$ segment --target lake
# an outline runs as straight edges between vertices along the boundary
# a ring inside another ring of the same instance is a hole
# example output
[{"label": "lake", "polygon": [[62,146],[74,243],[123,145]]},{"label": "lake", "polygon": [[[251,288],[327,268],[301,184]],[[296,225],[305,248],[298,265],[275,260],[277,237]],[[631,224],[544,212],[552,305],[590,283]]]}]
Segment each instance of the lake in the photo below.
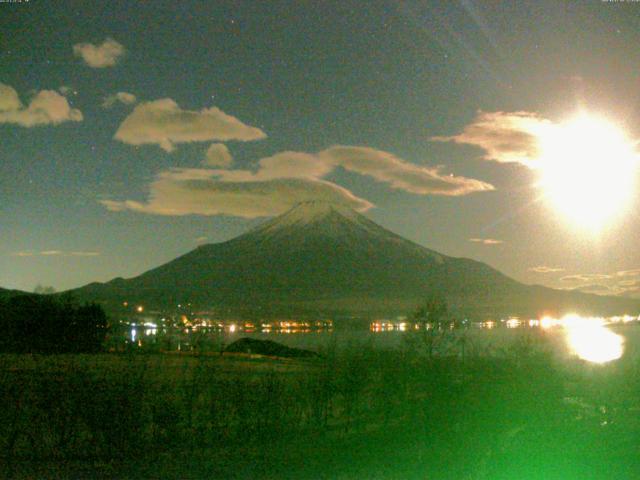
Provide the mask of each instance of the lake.
[{"label": "lake", "polygon": [[[218,324],[213,327],[164,328],[154,323],[133,323],[123,327],[122,334],[112,339],[115,350],[121,347],[175,351],[217,351],[243,337],[274,341],[292,347],[314,350],[324,350],[333,346],[339,348],[356,345],[365,345],[375,348],[400,348],[412,339],[431,334],[429,325],[412,324],[405,321],[394,322],[388,321],[371,322],[368,327],[335,329],[330,322],[303,322],[289,321],[266,324],[240,323]],[[524,340],[532,342],[545,341],[558,356],[577,356],[592,363],[605,363],[623,358],[634,359],[638,357],[640,345],[640,330],[636,317],[587,318],[573,315],[557,319],[526,320],[509,319],[464,325],[446,336],[450,344],[460,345],[464,343],[466,351],[497,352]]]}]

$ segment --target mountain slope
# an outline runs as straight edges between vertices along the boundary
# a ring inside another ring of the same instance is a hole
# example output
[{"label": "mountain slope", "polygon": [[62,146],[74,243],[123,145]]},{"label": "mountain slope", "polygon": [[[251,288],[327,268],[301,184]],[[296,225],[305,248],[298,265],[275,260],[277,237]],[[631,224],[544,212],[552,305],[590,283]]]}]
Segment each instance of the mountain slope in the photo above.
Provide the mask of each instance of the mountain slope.
[{"label": "mountain slope", "polygon": [[112,304],[125,301],[168,307],[190,302],[197,307],[231,312],[255,311],[280,315],[299,312],[374,314],[404,313],[413,308],[429,293],[443,294],[454,307],[466,314],[527,314],[542,310],[575,309],[598,311],[632,308],[633,302],[522,285],[484,264],[468,259],[448,257],[404,239],[350,209],[325,203],[307,202],[245,234],[223,243],[204,245],[174,260],[131,279],[116,279],[105,284],[91,284],[75,291],[82,298]]},{"label": "mountain slope", "polygon": [[0,289],[0,299],[7,298],[14,296],[23,295],[27,295],[30,293],[17,290],[12,290],[1,288]]}]

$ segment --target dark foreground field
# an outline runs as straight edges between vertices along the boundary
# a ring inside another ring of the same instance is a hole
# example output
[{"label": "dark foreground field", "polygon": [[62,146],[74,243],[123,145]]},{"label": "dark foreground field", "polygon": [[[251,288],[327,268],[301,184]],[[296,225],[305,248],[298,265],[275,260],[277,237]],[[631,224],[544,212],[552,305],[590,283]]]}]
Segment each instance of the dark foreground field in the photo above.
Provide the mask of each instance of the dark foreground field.
[{"label": "dark foreground field", "polygon": [[175,354],[19,355],[0,355],[0,478],[140,478],[427,479],[631,479],[640,471],[640,370],[632,360],[599,367],[554,358],[542,337],[530,334],[508,349],[490,352],[456,348],[435,355],[430,342],[413,341],[396,350],[377,350],[356,345],[336,351],[325,347],[319,359],[283,360],[232,355],[179,356]]}]

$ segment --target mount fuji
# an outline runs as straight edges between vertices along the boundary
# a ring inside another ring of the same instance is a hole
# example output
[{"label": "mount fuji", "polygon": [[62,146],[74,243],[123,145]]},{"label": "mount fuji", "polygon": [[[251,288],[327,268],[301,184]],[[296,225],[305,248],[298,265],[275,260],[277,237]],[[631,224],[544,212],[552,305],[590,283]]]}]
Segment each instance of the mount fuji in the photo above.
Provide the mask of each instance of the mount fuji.
[{"label": "mount fuji", "polygon": [[194,309],[213,310],[222,316],[239,314],[277,316],[303,314],[363,316],[407,314],[433,293],[445,297],[455,311],[471,317],[506,315],[538,315],[544,312],[621,313],[638,310],[638,302],[628,299],[592,295],[521,284],[483,263],[469,259],[449,257],[402,238],[347,207],[321,202],[305,202],[248,232],[226,242],[204,245],[163,265],[130,279],[118,278],[106,283],[93,283],[72,292],[81,299],[101,302],[108,309],[115,309],[125,301],[161,308],[172,308],[179,304],[191,304]]}]

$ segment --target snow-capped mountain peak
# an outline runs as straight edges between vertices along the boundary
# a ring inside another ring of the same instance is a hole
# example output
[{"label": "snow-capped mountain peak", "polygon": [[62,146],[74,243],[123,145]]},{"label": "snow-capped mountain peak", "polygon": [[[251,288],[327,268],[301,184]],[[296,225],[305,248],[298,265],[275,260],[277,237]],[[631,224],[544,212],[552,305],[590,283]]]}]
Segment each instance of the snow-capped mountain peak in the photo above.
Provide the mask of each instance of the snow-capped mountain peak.
[{"label": "snow-capped mountain peak", "polygon": [[333,230],[337,222],[357,228],[362,228],[372,232],[377,231],[381,233],[386,231],[349,207],[343,205],[321,201],[306,201],[298,204],[288,211],[281,215],[257,227],[253,233],[265,235],[272,235],[280,232],[289,231],[293,228],[295,229],[313,226],[323,226],[329,230]]}]

